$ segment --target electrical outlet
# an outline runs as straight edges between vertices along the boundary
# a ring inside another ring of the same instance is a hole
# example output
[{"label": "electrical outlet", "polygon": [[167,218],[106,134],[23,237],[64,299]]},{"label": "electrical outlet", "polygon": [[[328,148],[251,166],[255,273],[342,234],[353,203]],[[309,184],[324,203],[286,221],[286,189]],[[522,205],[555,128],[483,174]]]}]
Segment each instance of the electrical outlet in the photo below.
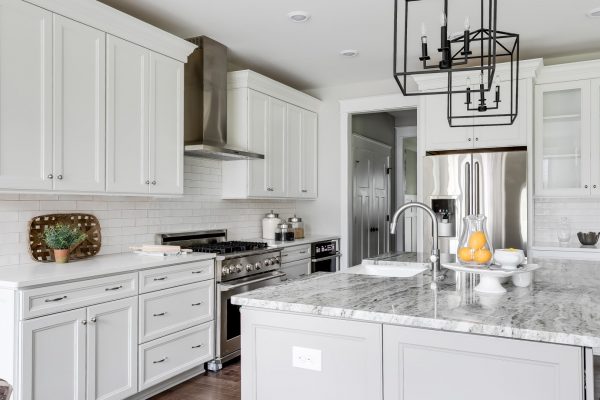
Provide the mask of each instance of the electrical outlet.
[{"label": "electrical outlet", "polygon": [[322,369],[322,354],[321,350],[293,346],[292,351],[292,366],[298,368],[306,369],[320,372]]}]

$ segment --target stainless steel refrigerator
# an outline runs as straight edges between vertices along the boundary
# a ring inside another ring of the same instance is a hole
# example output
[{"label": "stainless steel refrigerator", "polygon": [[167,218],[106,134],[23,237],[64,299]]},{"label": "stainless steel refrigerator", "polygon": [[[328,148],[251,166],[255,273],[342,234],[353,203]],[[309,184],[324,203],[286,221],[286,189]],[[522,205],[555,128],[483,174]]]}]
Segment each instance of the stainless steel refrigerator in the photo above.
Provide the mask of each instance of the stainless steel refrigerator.
[{"label": "stainless steel refrigerator", "polygon": [[[527,246],[527,151],[522,149],[507,151],[495,152],[472,152],[429,155],[425,157],[423,167],[423,200],[437,212],[440,240],[440,249],[444,259],[448,259],[448,254],[456,254],[456,249],[461,234],[463,217],[472,214],[484,214],[487,218],[487,230],[494,249],[511,247],[526,250]],[[432,244],[430,224],[426,221],[423,226],[425,252]]]}]

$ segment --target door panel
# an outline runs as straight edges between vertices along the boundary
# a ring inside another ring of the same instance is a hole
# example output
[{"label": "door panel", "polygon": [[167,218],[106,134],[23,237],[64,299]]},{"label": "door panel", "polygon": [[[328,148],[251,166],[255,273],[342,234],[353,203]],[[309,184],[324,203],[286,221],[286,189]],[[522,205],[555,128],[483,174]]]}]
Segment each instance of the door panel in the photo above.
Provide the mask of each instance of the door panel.
[{"label": "door panel", "polygon": [[157,194],[183,194],[183,162],[184,152],[183,147],[184,143],[183,132],[183,63],[156,53],[150,53],[150,121],[149,125],[150,135],[149,147],[150,171],[150,193]]},{"label": "door panel", "polygon": [[107,39],[107,181],[106,188],[108,192],[127,193],[149,193],[149,171],[148,160],[149,152],[148,145],[149,133],[148,129],[149,95],[149,62],[150,52],[146,49],[121,39],[109,35]]},{"label": "door panel", "polygon": [[[303,110],[302,117],[302,134],[301,138],[302,142],[300,147],[301,161],[301,180],[302,184],[301,191],[301,197],[308,198],[317,198],[318,192],[318,141],[318,121],[317,114],[309,111]],[[290,138],[290,134],[288,134],[287,138]]]},{"label": "door panel", "polygon": [[2,1],[0,5],[0,189],[11,189],[52,190],[52,181],[47,176],[52,173],[52,13],[24,2]]},{"label": "door panel", "polygon": [[269,154],[267,154],[267,147],[269,108],[268,96],[253,90],[248,90],[248,103],[249,112],[248,116],[249,132],[249,151],[266,155],[264,160],[249,160],[249,195],[260,197],[269,196],[271,192],[267,190],[268,183],[267,178],[267,165],[269,158]]},{"label": "door panel", "polygon": [[74,191],[105,191],[105,33],[85,25],[54,14],[54,46],[53,50],[54,60],[53,80],[54,90],[54,189]]},{"label": "door panel", "polygon": [[303,134],[304,126],[302,109],[293,105],[287,104],[286,124],[288,141],[287,152],[288,180],[288,196],[296,198],[302,197],[304,185],[304,163]]},{"label": "door panel", "polygon": [[272,195],[276,197],[284,197],[286,194],[286,173],[287,167],[285,163],[286,135],[286,103],[274,98],[269,98],[269,114],[267,136],[267,151],[265,155],[265,161],[267,169],[267,176],[268,188]]},{"label": "door panel", "polygon": [[[443,95],[429,95],[422,96],[421,103],[426,118],[422,118],[423,132],[426,132],[425,138],[426,140],[425,145],[426,151],[439,150],[466,149],[473,148],[473,127],[450,127],[447,118],[447,107],[448,105],[447,96]],[[457,94],[453,103],[462,107],[465,101],[464,94],[459,95]],[[461,115],[462,108],[454,114]],[[458,122],[465,123],[463,120]],[[471,120],[467,120],[471,124]]]},{"label": "door panel", "polygon": [[87,311],[88,328],[87,345],[87,400],[113,400],[122,399],[137,393],[137,315],[138,309],[137,296],[89,307]]},{"label": "door panel", "polygon": [[600,196],[600,79],[596,79],[591,81],[591,136],[591,192],[593,196]]},{"label": "door panel", "polygon": [[85,309],[80,309],[38,318],[21,322],[21,332],[23,336],[20,378],[20,400],[43,400],[50,398],[65,400],[85,400],[86,348],[86,327],[83,323],[86,319]]}]

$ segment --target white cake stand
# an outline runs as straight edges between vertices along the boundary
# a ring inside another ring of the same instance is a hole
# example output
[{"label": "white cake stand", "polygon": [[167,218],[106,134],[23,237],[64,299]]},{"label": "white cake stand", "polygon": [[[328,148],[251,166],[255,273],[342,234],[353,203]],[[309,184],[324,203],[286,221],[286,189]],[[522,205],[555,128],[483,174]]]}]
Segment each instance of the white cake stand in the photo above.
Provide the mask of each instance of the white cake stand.
[{"label": "white cake stand", "polygon": [[474,273],[480,275],[480,283],[473,290],[483,293],[501,294],[506,293],[506,289],[500,284],[500,279],[523,273],[529,273],[539,268],[540,266],[536,264],[525,264],[521,267],[517,269],[505,269],[496,265],[489,266],[467,265],[463,265],[456,263],[442,263],[442,267],[459,272]]}]

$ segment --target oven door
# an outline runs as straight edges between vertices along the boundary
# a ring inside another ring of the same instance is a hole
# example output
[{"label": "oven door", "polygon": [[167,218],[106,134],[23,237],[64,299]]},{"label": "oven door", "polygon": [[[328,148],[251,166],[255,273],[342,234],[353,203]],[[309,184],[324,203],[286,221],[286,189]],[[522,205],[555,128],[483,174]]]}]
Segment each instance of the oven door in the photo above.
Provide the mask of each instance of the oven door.
[{"label": "oven door", "polygon": [[338,272],[340,267],[340,260],[341,254],[338,252],[329,256],[311,259],[311,273],[320,272]]},{"label": "oven door", "polygon": [[240,338],[241,330],[240,307],[231,303],[231,298],[236,295],[263,287],[277,285],[286,279],[286,274],[279,271],[273,271],[267,273],[234,281],[230,283],[221,283],[217,285],[217,358],[225,358],[238,355],[240,350]]}]

